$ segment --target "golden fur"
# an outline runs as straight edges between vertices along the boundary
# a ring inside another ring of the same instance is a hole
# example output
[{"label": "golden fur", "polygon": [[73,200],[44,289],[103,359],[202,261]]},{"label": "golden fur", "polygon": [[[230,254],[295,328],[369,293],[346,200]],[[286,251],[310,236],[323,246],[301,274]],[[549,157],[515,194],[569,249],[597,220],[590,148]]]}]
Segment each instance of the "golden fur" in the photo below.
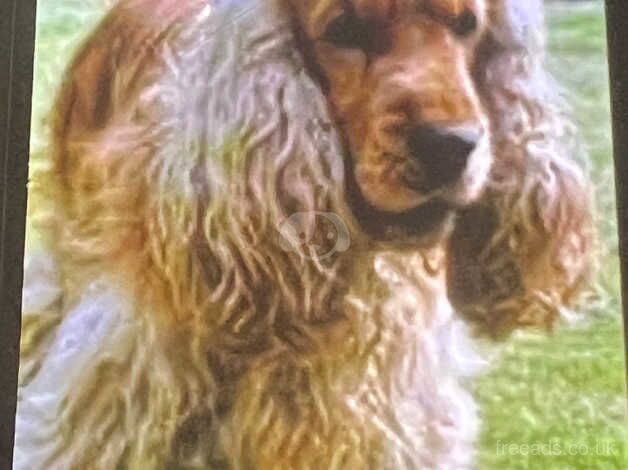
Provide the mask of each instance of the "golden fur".
[{"label": "golden fur", "polygon": [[[16,438],[16,468],[103,469],[115,468],[318,469],[459,469],[472,467],[478,422],[466,382],[480,363],[466,343],[467,331],[453,311],[465,314],[495,335],[521,325],[550,326],[575,299],[590,275],[593,237],[589,188],[570,147],[569,130],[542,65],[540,1],[496,0],[352,0],[222,0],[124,0],[115,5],[70,65],[54,109],[52,172],[36,181],[38,191],[49,194],[54,206],[51,252],[32,257],[26,270],[20,394]],[[407,150],[399,144],[413,121],[438,127],[472,123],[482,136],[461,176],[441,191],[429,192],[404,186],[402,177],[408,170]],[[368,20],[386,47],[372,54],[335,46],[323,35],[343,3]],[[351,237],[347,250],[333,252],[335,241],[320,235],[320,214],[336,214]],[[279,229],[295,212],[311,244],[283,238]],[[471,10],[475,27],[458,31],[457,17]]]}]

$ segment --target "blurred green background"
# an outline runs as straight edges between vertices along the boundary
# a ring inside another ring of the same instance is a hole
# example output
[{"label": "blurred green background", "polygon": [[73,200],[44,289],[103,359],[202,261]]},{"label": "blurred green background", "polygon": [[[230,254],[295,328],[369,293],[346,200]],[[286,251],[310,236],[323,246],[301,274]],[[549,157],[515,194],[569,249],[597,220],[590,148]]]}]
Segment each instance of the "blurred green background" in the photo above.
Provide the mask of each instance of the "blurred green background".
[{"label": "blurred green background", "polygon": [[[487,353],[494,357],[492,370],[475,383],[475,393],[480,403],[484,426],[479,455],[480,468],[491,470],[540,469],[557,470],[580,469],[628,469],[626,446],[626,400],[616,227],[614,180],[611,156],[610,118],[603,2],[599,0],[573,3],[549,3],[547,9],[549,66],[560,83],[592,162],[591,172],[597,187],[598,219],[604,251],[600,265],[599,296],[589,307],[586,322],[575,327],[563,328],[549,336],[532,332],[519,332],[499,345],[486,345]],[[96,22],[106,7],[106,0],[39,0],[38,15],[33,109],[31,172],[46,167],[47,132],[45,119],[65,65],[80,40]],[[28,231],[29,249],[39,244],[39,234],[32,229]],[[31,212],[37,213],[36,200],[30,200]]]},{"label": "blurred green background", "polygon": [[547,469],[556,470],[579,469],[628,469],[626,446],[626,392],[620,297],[619,262],[617,244],[615,198],[606,49],[606,36],[603,0],[591,2],[552,3],[547,6],[549,66],[561,86],[592,164],[591,171],[597,190],[598,222],[604,251],[600,260],[599,297],[588,309],[588,322],[573,328],[564,328],[549,336],[521,331],[502,346],[498,366],[476,384],[476,395],[481,402],[484,421],[480,460],[482,469]]}]

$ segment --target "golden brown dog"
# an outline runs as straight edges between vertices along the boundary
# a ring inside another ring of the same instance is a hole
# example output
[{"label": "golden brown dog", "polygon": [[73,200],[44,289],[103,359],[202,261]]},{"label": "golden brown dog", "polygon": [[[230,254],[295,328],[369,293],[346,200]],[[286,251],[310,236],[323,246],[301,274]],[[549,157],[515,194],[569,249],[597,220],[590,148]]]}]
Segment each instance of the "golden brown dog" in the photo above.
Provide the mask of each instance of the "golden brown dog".
[{"label": "golden brown dog", "polygon": [[459,469],[472,467],[479,420],[465,384],[481,363],[470,348],[459,312],[494,334],[522,325],[552,325],[588,280],[592,256],[591,193],[573,154],[568,131],[543,67],[540,0],[123,0],[116,4],[80,50],[68,71],[54,109],[53,171],[36,181],[55,203],[50,252],[32,256],[27,268],[20,395],[15,468],[104,469],[114,468],[347,469]]}]

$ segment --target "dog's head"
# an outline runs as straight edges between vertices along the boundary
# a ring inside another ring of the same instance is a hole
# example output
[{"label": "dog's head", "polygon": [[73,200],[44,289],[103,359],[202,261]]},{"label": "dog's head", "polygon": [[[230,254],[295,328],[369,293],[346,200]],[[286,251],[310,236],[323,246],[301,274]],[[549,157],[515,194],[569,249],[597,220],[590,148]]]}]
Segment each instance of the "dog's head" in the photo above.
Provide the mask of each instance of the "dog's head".
[{"label": "dog's head", "polygon": [[344,136],[350,155],[350,174],[366,204],[393,220],[396,213],[400,222],[408,221],[411,212],[430,203],[436,207],[465,205],[476,200],[484,188],[492,161],[490,149],[490,127],[473,75],[479,44],[487,27],[487,8],[483,0],[302,0],[292,2],[301,41],[310,69],[319,80],[330,103],[332,112]]},{"label": "dog's head", "polygon": [[458,309],[486,321],[493,331],[519,324],[551,324],[562,306],[569,303],[590,274],[593,234],[589,186],[574,161],[570,133],[543,63],[543,7],[541,1],[495,0],[290,0],[302,46],[313,76],[318,77],[349,150],[348,172],[370,212],[368,228],[380,229],[388,223],[423,232],[454,212],[459,215],[449,245],[449,292]]}]

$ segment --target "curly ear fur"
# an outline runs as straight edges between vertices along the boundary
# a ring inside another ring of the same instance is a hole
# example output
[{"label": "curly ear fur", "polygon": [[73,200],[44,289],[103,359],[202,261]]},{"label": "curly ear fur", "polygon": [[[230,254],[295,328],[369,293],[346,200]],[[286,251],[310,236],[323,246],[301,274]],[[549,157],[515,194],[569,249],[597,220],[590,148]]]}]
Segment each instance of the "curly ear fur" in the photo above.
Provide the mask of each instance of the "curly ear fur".
[{"label": "curly ear fur", "polygon": [[[58,414],[72,424],[72,432],[97,437],[89,446],[107,445],[105,458],[74,440],[72,449],[63,449],[71,440],[60,435],[50,441],[61,459],[85,469],[113,461],[150,462],[162,455],[177,454],[175,428],[182,434],[204,413],[211,416],[231,398],[233,384],[254,356],[290,346],[302,350],[312,347],[311,325],[339,318],[338,298],[345,289],[344,256],[321,260],[296,243],[289,251],[280,242],[279,226],[290,214],[333,212],[354,232],[352,217],[345,202],[343,150],[334,126],[330,124],[325,97],[309,77],[294,46],[288,15],[279,13],[277,2],[239,1],[214,10],[205,1],[131,0],[117,4],[85,44],[69,68],[55,106],[53,174],[39,186],[55,185],[57,246],[62,253],[65,289],[64,312],[79,312],[83,293],[117,278],[113,291],[136,302],[132,307],[106,305],[107,315],[131,315],[140,325],[131,336],[133,358],[94,358],[99,367],[80,366],[83,386],[67,392]],[[134,440],[122,429],[105,428],[95,421],[108,408],[115,426],[160,429],[164,449],[157,451],[148,432],[136,448],[125,450],[124,442]],[[140,395],[151,404],[137,414],[121,405]],[[314,232],[316,220],[304,217],[302,230]],[[169,358],[147,366],[145,358]],[[108,378],[107,387],[98,392],[104,373]],[[215,381],[225,381],[218,397]],[[155,424],[165,418],[169,426]],[[356,233],[351,244],[360,243]]]},{"label": "curly ear fur", "polygon": [[550,326],[573,301],[591,275],[593,259],[594,232],[592,210],[592,191],[577,161],[578,156],[570,124],[562,110],[554,87],[543,65],[542,5],[540,1],[494,0],[490,8],[491,29],[480,48],[476,77],[490,118],[495,159],[487,192],[481,201],[460,214],[450,244],[449,290],[451,298],[458,309],[476,319],[492,333],[500,333],[521,325]]},{"label": "curly ear fur", "polygon": [[[124,2],[105,21],[95,36],[102,45],[89,42],[71,68],[57,106],[55,168],[67,196],[67,218],[72,222],[64,244],[73,259],[114,259],[133,275],[163,285],[168,298],[162,299],[177,312],[205,312],[207,302],[232,306],[215,323],[237,323],[242,330],[246,311],[252,311],[253,290],[276,283],[284,290],[283,297],[298,303],[290,307],[301,309],[305,321],[323,314],[320,299],[303,297],[328,291],[321,286],[308,294],[291,282],[335,277],[337,267],[305,262],[313,253],[299,253],[299,246],[288,252],[280,245],[278,228],[284,219],[296,212],[335,212],[351,227],[352,219],[344,201],[344,161],[339,137],[330,122],[324,97],[305,72],[301,59],[290,44],[293,39],[287,20],[276,12],[271,2],[236,2],[212,13],[210,22],[197,12],[178,22],[180,10],[145,21],[140,9],[145,1]],[[167,10],[168,1],[150,2],[150,6]],[[188,1],[184,6],[201,9],[204,2]],[[313,231],[314,221],[307,219],[305,230]],[[242,297],[227,299],[237,291]],[[234,286],[251,290],[239,292]]]}]

